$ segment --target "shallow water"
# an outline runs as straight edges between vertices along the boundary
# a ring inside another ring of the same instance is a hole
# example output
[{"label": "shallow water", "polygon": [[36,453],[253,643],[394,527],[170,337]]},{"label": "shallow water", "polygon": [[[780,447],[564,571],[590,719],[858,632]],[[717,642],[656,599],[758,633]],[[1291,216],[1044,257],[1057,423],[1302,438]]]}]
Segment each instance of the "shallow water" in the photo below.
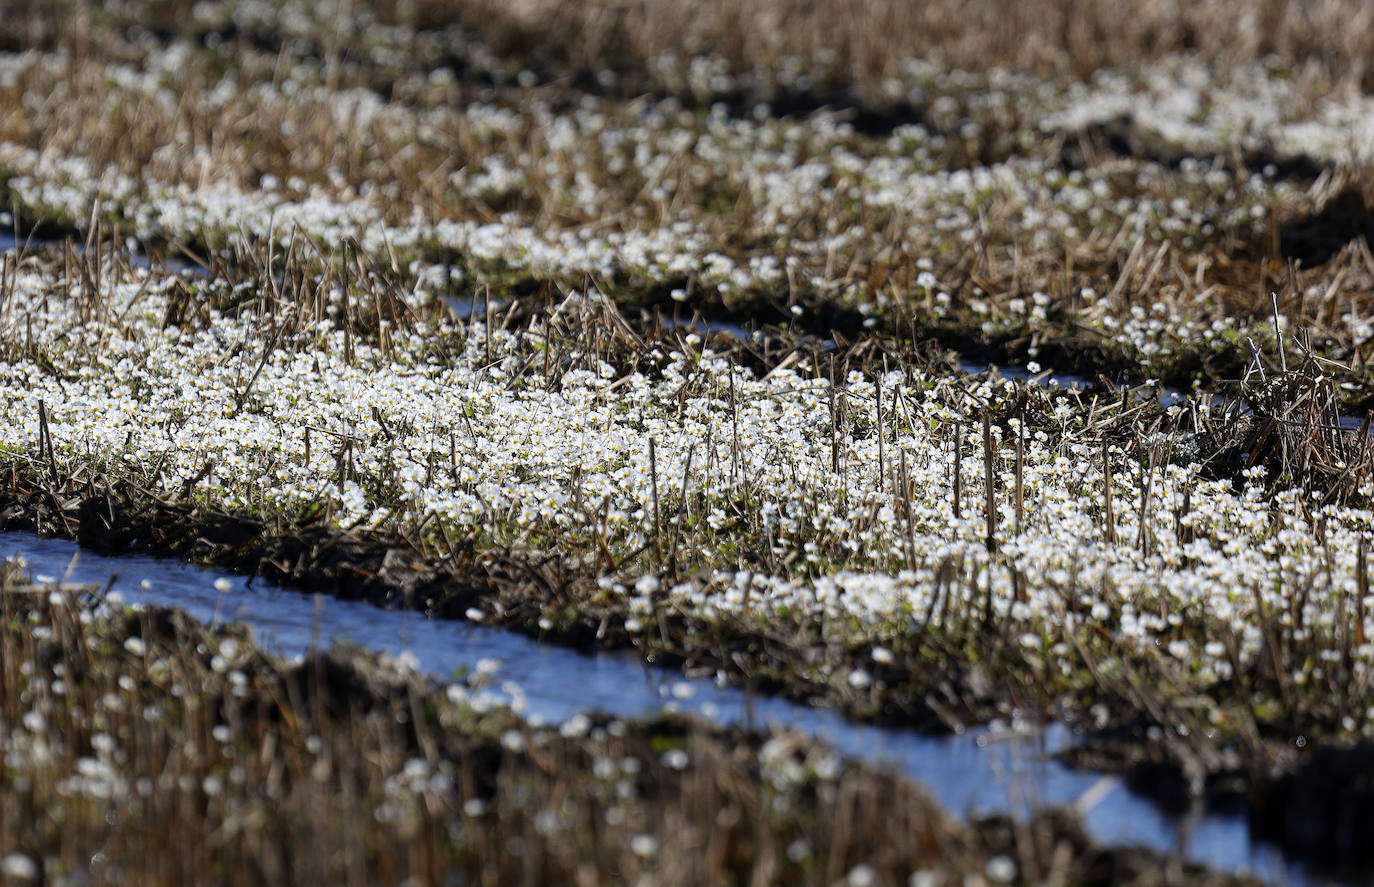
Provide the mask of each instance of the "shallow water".
[{"label": "shallow water", "polygon": [[[978,730],[951,737],[931,737],[903,729],[853,724],[836,713],[768,697],[750,697],[745,691],[648,667],[628,653],[587,655],[537,642],[506,630],[472,623],[430,620],[418,614],[299,593],[169,560],[141,556],[103,557],[80,550],[74,543],[22,533],[0,533],[0,556],[22,555],[38,578],[107,585],[128,601],[175,606],[206,622],[240,620],[251,626],[260,645],[290,656],[343,639],[378,652],[413,655],[423,671],[443,680],[488,658],[501,663],[495,680],[516,685],[526,716],[557,723],[580,711],[599,711],[618,716],[644,715],[667,709],[695,712],[719,723],[785,727],[825,740],[843,754],[867,763],[893,765],[924,786],[952,813],[974,814],[1023,810],[1030,804],[1071,804],[1096,787],[1099,798],[1084,820],[1090,834],[1105,845],[1143,845],[1227,871],[1251,871],[1275,883],[1325,884],[1288,861],[1271,845],[1251,842],[1244,817],[1211,815],[1185,822],[1168,816],[1110,776],[1074,771],[1051,757],[1073,739],[1067,728]],[[228,579],[229,591],[216,591],[215,579]]]},{"label": "shallow water", "polygon": [[[1083,376],[1051,371],[1032,373],[1025,367],[982,364],[968,360],[961,360],[960,370],[971,375],[993,370],[1006,378],[1030,381],[1034,380],[1043,387],[1082,391],[1087,391],[1097,384]],[[1157,390],[1160,406],[1167,408],[1176,404],[1186,405],[1194,395],[1176,388],[1161,387]],[[1363,427],[1365,419],[1361,416],[1340,415],[1337,422],[1342,429],[1358,432]],[[1219,396],[1214,396],[1212,402],[1215,407],[1225,407],[1227,400]],[[1242,405],[1242,415],[1248,414],[1248,409]],[[1374,423],[1369,433],[1374,436]]]},{"label": "shallow water", "polygon": [[715,333],[727,334],[741,341],[749,341],[759,338],[762,334],[755,330],[750,330],[740,323],[728,320],[703,317],[695,314],[692,318],[680,319],[665,318],[664,325],[669,328],[683,329],[703,335],[709,335]]},{"label": "shallow water", "polygon": [[[1095,387],[1096,383],[1082,376],[1051,371],[1043,371],[1032,373],[1027,367],[1005,366],[993,364],[981,364],[968,360],[962,360],[959,365],[962,371],[971,375],[993,370],[1005,378],[1029,381],[1034,379],[1041,387],[1085,391]],[[1161,406],[1166,407],[1187,402],[1190,395],[1183,391],[1171,388],[1160,388],[1158,396]]]},{"label": "shallow water", "polygon": [[[132,267],[148,270],[159,269],[178,274],[200,277],[208,276],[209,272],[206,268],[181,256],[175,255],[166,256],[155,263],[149,255],[136,249],[126,249],[122,252]],[[11,251],[31,252],[43,248],[60,249],[65,241],[61,239],[30,237],[16,240],[13,230],[6,231],[0,230],[0,253]],[[85,242],[73,239],[73,248],[78,254],[85,251]]]},{"label": "shallow water", "polygon": [[507,302],[498,298],[489,300],[472,298],[461,298],[449,296],[443,298],[450,310],[456,318],[466,321],[476,316],[483,317],[489,312],[496,312],[508,307]]}]

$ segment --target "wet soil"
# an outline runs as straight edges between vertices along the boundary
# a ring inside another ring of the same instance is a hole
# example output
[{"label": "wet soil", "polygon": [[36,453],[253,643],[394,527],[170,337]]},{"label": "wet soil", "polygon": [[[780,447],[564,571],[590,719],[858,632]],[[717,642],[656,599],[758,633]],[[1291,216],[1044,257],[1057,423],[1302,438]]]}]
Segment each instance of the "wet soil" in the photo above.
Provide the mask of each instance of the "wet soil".
[{"label": "wet soil", "polygon": [[1327,263],[1349,243],[1363,239],[1367,246],[1374,245],[1374,211],[1368,206],[1361,190],[1352,183],[1326,201],[1319,210],[1287,220],[1279,230],[1279,248],[1281,257],[1302,263],[1302,267],[1314,267]]},{"label": "wet soil", "polygon": [[[1132,114],[1124,114],[1109,120],[1092,123],[1066,135],[1059,156],[1060,163],[1067,169],[1087,169],[1097,165],[1104,154],[1155,163],[1165,167],[1178,167],[1184,160],[1199,159],[1198,152],[1186,149],[1146,126],[1141,125]],[[1267,170],[1274,177],[1299,183],[1310,183],[1319,177],[1326,167],[1307,154],[1286,156],[1267,149],[1251,149],[1216,159],[1243,169],[1258,171]]]}]

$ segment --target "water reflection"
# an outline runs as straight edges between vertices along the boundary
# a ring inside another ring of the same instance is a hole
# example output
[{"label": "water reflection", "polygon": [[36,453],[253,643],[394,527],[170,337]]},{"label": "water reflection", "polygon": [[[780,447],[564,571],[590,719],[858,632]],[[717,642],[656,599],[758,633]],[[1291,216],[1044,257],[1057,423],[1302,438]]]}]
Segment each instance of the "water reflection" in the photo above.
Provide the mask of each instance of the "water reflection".
[{"label": "water reflection", "polygon": [[1023,811],[1034,805],[1081,805],[1089,834],[1104,844],[1145,846],[1230,872],[1250,871],[1277,883],[1318,884],[1269,845],[1252,842],[1243,816],[1205,815],[1187,821],[1168,816],[1112,778],[1067,768],[1052,757],[1074,739],[1064,726],[1009,725],[950,737],[930,737],[908,730],[851,723],[836,713],[769,697],[752,697],[738,689],[645,666],[630,654],[585,655],[541,643],[505,630],[471,623],[430,620],[417,614],[299,593],[236,576],[226,576],[170,560],[136,556],[111,558],[80,551],[74,543],[6,532],[0,554],[21,554],[37,576],[105,585],[132,601],[180,607],[204,622],[242,620],[251,626],[262,646],[295,656],[318,644],[346,641],[393,655],[409,653],[428,674],[444,680],[487,659],[499,663],[496,682],[522,701],[526,716],[558,723],[580,711],[595,710],[619,716],[637,716],[665,710],[692,711],[719,723],[783,727],[825,740],[845,755],[867,763],[892,765],[925,786],[948,811],[966,814]]}]

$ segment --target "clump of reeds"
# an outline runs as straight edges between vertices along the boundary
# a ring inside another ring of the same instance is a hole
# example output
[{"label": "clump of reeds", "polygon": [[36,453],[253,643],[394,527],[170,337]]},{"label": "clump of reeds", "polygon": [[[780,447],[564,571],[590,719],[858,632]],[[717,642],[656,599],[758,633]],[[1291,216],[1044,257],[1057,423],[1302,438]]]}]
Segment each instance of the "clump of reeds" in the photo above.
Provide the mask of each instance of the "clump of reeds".
[{"label": "clump of reeds", "polygon": [[1200,457],[1210,473],[1220,477],[1263,477],[1273,489],[1299,488],[1315,497],[1318,504],[1345,504],[1368,501],[1367,485],[1374,476],[1374,452],[1370,445],[1370,417],[1357,424],[1341,414],[1339,386],[1320,358],[1303,349],[1301,361],[1290,367],[1283,357],[1278,368],[1264,371],[1258,356],[1239,386],[1238,397],[1226,404],[1225,409],[1200,421],[1198,440]]}]

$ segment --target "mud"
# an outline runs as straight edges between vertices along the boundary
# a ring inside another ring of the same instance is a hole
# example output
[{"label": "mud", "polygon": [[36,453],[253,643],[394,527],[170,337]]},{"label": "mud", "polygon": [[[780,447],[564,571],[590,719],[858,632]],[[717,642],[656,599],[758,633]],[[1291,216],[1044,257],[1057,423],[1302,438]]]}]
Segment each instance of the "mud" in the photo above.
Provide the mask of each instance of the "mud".
[{"label": "mud", "polygon": [[1368,205],[1360,189],[1354,185],[1349,185],[1326,201],[1318,211],[1288,220],[1279,228],[1279,248],[1281,257],[1296,261],[1308,268],[1325,264],[1349,244],[1362,239],[1367,247],[1374,244],[1374,212]]},{"label": "mud", "polygon": [[[1177,167],[1185,160],[1198,158],[1197,152],[1178,145],[1159,133],[1141,124],[1129,113],[1112,119],[1087,125],[1076,131],[1065,134],[1058,161],[1067,169],[1084,169],[1094,166],[1104,154],[1154,163],[1167,167]],[[1324,166],[1306,154],[1287,156],[1263,149],[1240,152],[1236,156],[1217,158],[1221,162],[1237,164],[1240,168],[1259,171],[1267,169],[1276,178],[1309,184],[1324,172]]]}]

